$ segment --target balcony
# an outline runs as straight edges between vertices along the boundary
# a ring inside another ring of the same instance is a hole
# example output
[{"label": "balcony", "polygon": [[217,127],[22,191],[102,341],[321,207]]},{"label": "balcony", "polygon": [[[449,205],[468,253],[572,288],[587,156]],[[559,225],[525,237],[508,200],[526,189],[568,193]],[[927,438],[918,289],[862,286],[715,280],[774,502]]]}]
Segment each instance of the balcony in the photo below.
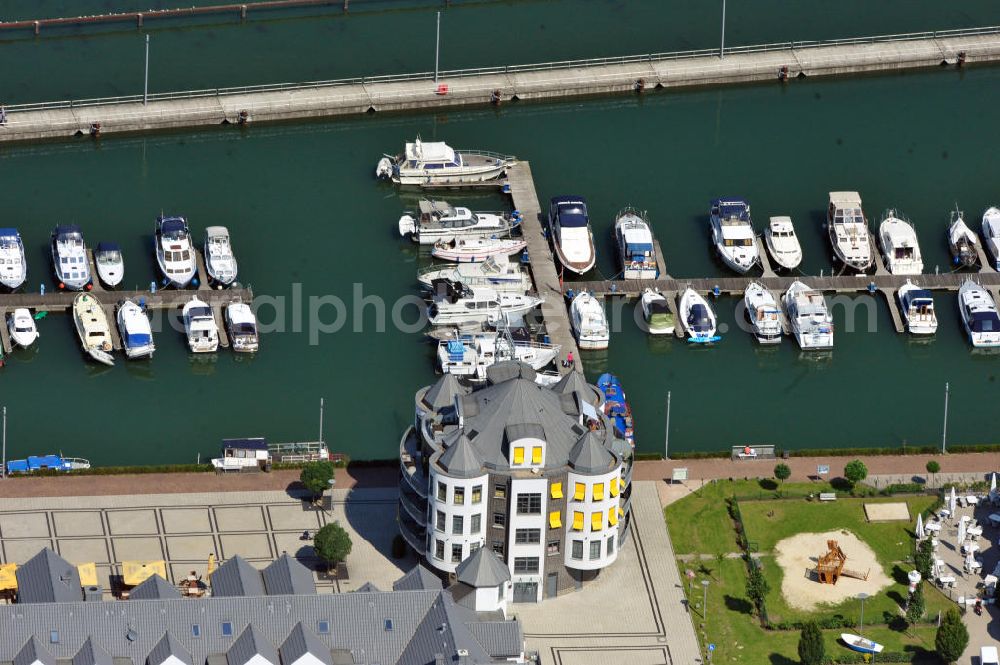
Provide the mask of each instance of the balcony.
[{"label": "balcony", "polygon": [[424,530],[409,517],[405,511],[397,511],[397,521],[401,535],[415,552],[422,556],[425,555],[425,547],[426,547]]},{"label": "balcony", "polygon": [[405,484],[419,496],[426,501],[427,493],[428,479],[421,462],[422,458],[420,450],[420,445],[417,434],[413,427],[409,427],[403,435],[400,441],[400,462],[401,474],[405,480]]},{"label": "balcony", "polygon": [[400,486],[399,498],[400,503],[406,511],[420,527],[426,527],[426,501],[414,492],[405,483]]}]

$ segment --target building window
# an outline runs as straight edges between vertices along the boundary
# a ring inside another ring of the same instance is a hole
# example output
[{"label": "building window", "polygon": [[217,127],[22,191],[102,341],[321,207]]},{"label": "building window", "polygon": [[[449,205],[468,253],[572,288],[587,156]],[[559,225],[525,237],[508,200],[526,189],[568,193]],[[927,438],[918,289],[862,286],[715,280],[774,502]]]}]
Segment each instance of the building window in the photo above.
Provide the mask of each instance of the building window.
[{"label": "building window", "polygon": [[476,551],[482,547],[482,543],[478,541],[470,543],[470,554]]},{"label": "building window", "polygon": [[439,560],[443,560],[444,556],[444,548],[445,544],[443,540],[435,539],[435,549],[434,558]]},{"label": "building window", "polygon": [[435,529],[440,532],[444,531],[446,527],[446,516],[444,512],[440,510],[436,512],[436,518]]},{"label": "building window", "polygon": [[505,499],[507,495],[505,486],[497,485],[494,489],[494,498]]},{"label": "building window", "polygon": [[59,644],[59,632],[56,630],[50,630],[50,643],[55,644]]},{"label": "building window", "polygon": [[563,489],[562,482],[552,482],[550,486],[551,499],[559,499],[563,498]]},{"label": "building window", "polygon": [[200,638],[201,634],[200,625],[198,624],[192,624],[191,629],[191,633],[193,638]]},{"label": "building window", "polygon": [[590,542],[590,546],[589,559],[594,560],[599,559],[601,555],[601,540],[595,540]]},{"label": "building window", "polygon": [[591,531],[601,531],[603,528],[603,517],[604,515],[602,511],[600,511],[591,513]]},{"label": "building window", "polygon": [[592,489],[593,499],[595,501],[600,501],[604,499],[604,491],[605,487],[603,483],[598,483],[593,485]]},{"label": "building window", "polygon": [[537,465],[541,465],[543,462],[543,451],[542,447],[538,446],[532,448],[532,464]]},{"label": "building window", "polygon": [[232,636],[233,632],[233,626],[232,622],[226,621],[221,623],[221,635],[227,637]]},{"label": "building window", "polygon": [[464,505],[464,488],[459,487],[455,487],[453,493],[453,503],[456,505]]},{"label": "building window", "polygon": [[452,550],[451,561],[454,563],[459,563],[462,561],[463,547],[461,544],[452,544]]},{"label": "building window", "polygon": [[573,530],[578,531],[582,531],[584,527],[584,512],[574,511],[573,516]]},{"label": "building window", "polygon": [[539,573],[539,561],[538,557],[515,557],[514,562],[514,572],[522,574]]},{"label": "building window", "polygon": [[541,514],[541,494],[537,493],[528,493],[517,495],[517,514]]},{"label": "building window", "polygon": [[613,477],[610,482],[610,493],[612,497],[617,497],[619,493],[619,477]]},{"label": "building window", "polygon": [[442,482],[438,480],[437,487],[437,497],[438,501],[445,502],[447,499],[447,486]]},{"label": "building window", "polygon": [[327,620],[319,620],[317,623],[317,634],[329,634],[330,630],[330,622]]},{"label": "building window", "polygon": [[477,485],[472,487],[472,504],[477,504],[481,503],[482,497],[482,485]]},{"label": "building window", "polygon": [[513,465],[522,465],[524,462],[524,454],[525,450],[524,447],[518,446],[514,448],[513,457]]},{"label": "building window", "polygon": [[579,540],[573,540],[571,547],[571,558],[575,560],[583,560],[583,541]]},{"label": "building window", "polygon": [[470,532],[473,534],[477,534],[481,532],[481,514],[475,514],[471,516]]},{"label": "building window", "polygon": [[606,551],[606,555],[610,556],[610,555],[614,553],[614,536],[612,536],[607,539]]},{"label": "building window", "polygon": [[503,528],[505,525],[505,514],[497,512],[493,514],[493,527]]},{"label": "building window", "polygon": [[549,513],[549,525],[551,529],[557,529],[562,527],[561,519],[561,513],[557,510]]},{"label": "building window", "polygon": [[515,544],[533,544],[540,543],[540,535],[541,533],[540,529],[534,528],[525,528],[515,530]]},{"label": "building window", "polygon": [[560,543],[559,539],[554,541],[548,541],[546,548],[546,555],[551,556],[556,555],[560,553]]},{"label": "building window", "polygon": [[452,531],[453,535],[462,535],[464,530],[464,517],[460,515],[455,515],[452,519]]},{"label": "building window", "polygon": [[577,482],[575,484],[574,499],[578,501],[584,501],[586,498],[586,484]]},{"label": "building window", "polygon": [[504,546],[502,542],[494,542],[492,545],[492,549],[495,554],[502,558],[504,553]]}]

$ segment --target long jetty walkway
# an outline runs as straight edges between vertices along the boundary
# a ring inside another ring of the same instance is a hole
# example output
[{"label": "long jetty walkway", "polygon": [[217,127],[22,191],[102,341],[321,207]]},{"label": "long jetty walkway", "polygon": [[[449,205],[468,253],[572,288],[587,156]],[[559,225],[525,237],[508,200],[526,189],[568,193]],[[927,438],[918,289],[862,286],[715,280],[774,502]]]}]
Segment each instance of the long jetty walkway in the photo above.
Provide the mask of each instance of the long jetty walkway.
[{"label": "long jetty walkway", "polygon": [[790,81],[796,78],[924,68],[1000,61],[1000,27],[979,28],[815,42],[790,42],[717,49],[445,71],[436,78],[432,72],[335,80],[162,93],[108,98],[7,105],[5,122],[0,125],[0,142],[31,140],[246,123],[472,105],[500,104],[518,100],[532,100],[707,85],[736,84],[760,81]]}]

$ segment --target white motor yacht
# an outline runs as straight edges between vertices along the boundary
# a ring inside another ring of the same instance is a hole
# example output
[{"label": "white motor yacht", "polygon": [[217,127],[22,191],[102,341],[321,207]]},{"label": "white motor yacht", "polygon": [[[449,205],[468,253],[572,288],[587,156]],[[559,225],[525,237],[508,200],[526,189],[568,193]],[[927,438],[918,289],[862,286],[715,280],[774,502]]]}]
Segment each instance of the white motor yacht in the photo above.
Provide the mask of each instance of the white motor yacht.
[{"label": "white motor yacht", "polygon": [[783,297],[784,305],[790,324],[791,329],[799,345],[803,350],[832,348],[834,329],[832,319],[823,294],[800,281],[796,280],[789,288]]},{"label": "white motor yacht", "polygon": [[27,267],[22,239],[16,228],[0,228],[0,285],[12,291],[21,287],[27,278]]},{"label": "white motor yacht", "polygon": [[690,342],[701,343],[709,343],[718,341],[722,338],[717,335],[717,317],[713,309],[707,300],[693,289],[689,287],[681,295],[679,303],[679,317]]},{"label": "white motor yacht", "polygon": [[969,268],[975,266],[979,261],[979,254],[977,249],[978,237],[968,226],[964,220],[964,213],[957,208],[951,212],[948,230],[949,247],[953,257],[953,261],[957,266]]},{"label": "white motor yacht", "polygon": [[911,223],[895,210],[890,209],[885,212],[879,227],[879,240],[886,267],[893,275],[920,275],[923,270],[923,263],[916,231]]},{"label": "white motor yacht", "polygon": [[445,201],[420,200],[418,212],[406,212],[400,218],[398,224],[400,235],[404,237],[410,236],[413,241],[423,245],[432,245],[441,240],[451,240],[457,238],[495,238],[508,236],[518,224],[517,220],[507,213],[499,212],[474,212],[465,207],[455,207]]},{"label": "white motor yacht", "polygon": [[111,330],[107,316],[100,302],[91,293],[80,293],[75,297],[72,307],[72,314],[76,330],[84,352],[96,361],[106,365],[113,365],[114,361],[111,353],[113,349]]},{"label": "white motor yacht", "polygon": [[124,266],[122,253],[118,244],[111,242],[99,242],[94,252],[94,260],[97,273],[100,280],[105,286],[112,289],[116,288],[122,283],[124,276]]},{"label": "white motor yacht", "polygon": [[995,207],[990,207],[984,213],[982,219],[982,237],[984,245],[993,262],[993,269],[1000,271],[1000,210]]},{"label": "white motor yacht", "polygon": [[911,334],[920,335],[927,335],[936,333],[938,324],[932,295],[930,291],[922,289],[908,279],[906,283],[898,291],[898,297],[903,315],[906,321],[907,328]]},{"label": "white motor yacht", "polygon": [[461,282],[471,287],[489,287],[501,292],[523,293],[532,289],[532,281],[529,272],[519,263],[511,262],[506,255],[489,256],[484,262],[442,265],[438,264],[431,265],[418,272],[418,280],[423,288],[431,290],[434,280],[443,279]]},{"label": "white motor yacht", "polygon": [[528,364],[535,370],[539,370],[553,362],[558,356],[561,349],[560,345],[547,344],[531,340],[515,339],[505,331],[462,335],[455,339],[439,341],[437,353],[439,367],[443,373],[449,373],[476,381],[486,380],[486,369],[497,362],[508,360],[515,360]]},{"label": "white motor yacht", "polygon": [[25,308],[18,308],[8,315],[6,323],[12,343],[23,348],[28,348],[38,339],[39,335],[35,321],[29,309]]},{"label": "white motor yacht", "polygon": [[836,258],[846,266],[859,272],[864,272],[871,267],[873,260],[871,243],[867,223],[863,213],[860,195],[856,192],[830,192],[827,220],[827,228],[833,250]]},{"label": "white motor yacht", "polygon": [[117,311],[116,318],[118,329],[121,336],[123,348],[128,359],[134,359],[151,358],[155,350],[155,346],[149,318],[143,308],[132,300],[127,299],[122,302]]},{"label": "white motor yacht", "polygon": [[90,285],[92,277],[84,239],[79,226],[73,225],[60,225],[55,227],[51,237],[51,251],[54,269],[54,274],[60,289],[66,289],[72,291],[82,291]]},{"label": "white motor yacht", "polygon": [[616,215],[614,226],[614,232],[625,279],[657,279],[659,272],[653,242],[653,237],[645,214],[627,206]]},{"label": "white motor yacht", "polygon": [[966,280],[959,289],[958,298],[961,316],[971,343],[975,347],[995,347],[1000,346],[1000,319],[994,299],[986,289],[971,280]]},{"label": "white motor yacht", "polygon": [[448,261],[459,263],[469,263],[482,262],[491,257],[508,256],[521,252],[526,248],[527,244],[523,239],[501,238],[455,238],[447,241],[443,240],[437,241],[434,245],[431,253],[433,257]]},{"label": "white motor yacht", "polygon": [[570,318],[573,331],[580,349],[593,350],[607,349],[609,345],[610,333],[606,314],[602,302],[586,291],[582,291],[573,297],[570,307]]},{"label": "white motor yacht", "polygon": [[206,272],[215,286],[228,287],[234,283],[238,274],[238,264],[232,247],[229,233],[227,228],[223,226],[208,226],[205,231],[204,251]]},{"label": "white motor yacht", "polygon": [[242,301],[227,305],[225,313],[225,323],[231,346],[234,352],[253,353],[259,350],[259,335],[256,318],[250,306]]},{"label": "white motor yacht", "polygon": [[516,163],[516,158],[486,151],[458,150],[452,148],[443,142],[423,142],[418,136],[415,141],[406,143],[402,154],[394,156],[386,155],[381,158],[376,167],[376,177],[390,180],[401,185],[450,184],[463,184],[483,182],[497,179]]},{"label": "white motor yacht", "polygon": [[647,287],[642,293],[640,299],[640,305],[648,333],[652,335],[672,335],[675,331],[675,317],[670,308],[667,298],[657,291]]},{"label": "white motor yacht", "polygon": [[156,219],[155,236],[155,248],[157,261],[166,284],[178,288],[186,288],[194,278],[197,271],[197,259],[185,218],[177,216],[170,217],[162,215]]},{"label": "white motor yacht", "polygon": [[741,199],[727,199],[721,198],[712,201],[710,218],[712,230],[712,239],[720,257],[727,266],[741,274],[748,272],[759,260],[758,249],[750,215],[750,208],[747,202]]},{"label": "white motor yacht", "polygon": [[794,228],[791,218],[787,216],[775,216],[769,218],[769,224],[765,232],[765,244],[773,260],[779,267],[789,270],[793,270],[799,266],[803,257],[802,249]]},{"label": "white motor yacht", "polygon": [[781,342],[782,328],[781,319],[782,315],[781,310],[770,291],[758,282],[751,282],[745,289],[744,299],[746,310],[756,338],[760,344],[777,344]]},{"label": "white motor yacht", "polygon": [[190,350],[195,353],[209,353],[214,352],[218,349],[219,341],[218,327],[211,307],[207,303],[193,296],[190,301],[183,306],[182,313],[186,336]]},{"label": "white motor yacht", "polygon": [[585,199],[579,196],[560,196],[551,198],[548,219],[548,231],[554,247],[556,256],[563,267],[571,273],[582,274],[592,269],[596,262],[596,251]]},{"label": "white motor yacht", "polygon": [[434,326],[460,325],[475,323],[496,323],[506,318],[525,314],[539,305],[543,300],[535,296],[511,293],[502,293],[486,287],[469,287],[459,282],[436,282],[431,303],[427,310],[429,323]]}]

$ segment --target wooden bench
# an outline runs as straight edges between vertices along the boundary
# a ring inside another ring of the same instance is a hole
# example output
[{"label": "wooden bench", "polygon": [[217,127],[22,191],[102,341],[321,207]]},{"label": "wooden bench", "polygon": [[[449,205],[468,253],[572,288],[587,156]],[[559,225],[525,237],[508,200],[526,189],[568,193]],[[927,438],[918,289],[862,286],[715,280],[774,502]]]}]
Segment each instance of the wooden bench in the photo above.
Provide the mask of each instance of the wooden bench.
[{"label": "wooden bench", "polygon": [[829,492],[831,493],[819,493],[819,501],[835,501],[837,497],[835,493]]}]

